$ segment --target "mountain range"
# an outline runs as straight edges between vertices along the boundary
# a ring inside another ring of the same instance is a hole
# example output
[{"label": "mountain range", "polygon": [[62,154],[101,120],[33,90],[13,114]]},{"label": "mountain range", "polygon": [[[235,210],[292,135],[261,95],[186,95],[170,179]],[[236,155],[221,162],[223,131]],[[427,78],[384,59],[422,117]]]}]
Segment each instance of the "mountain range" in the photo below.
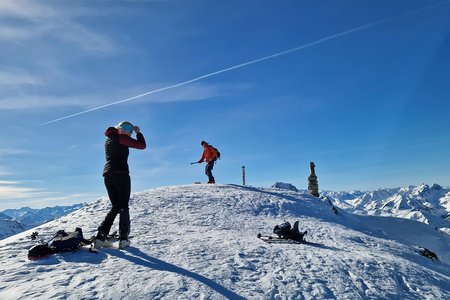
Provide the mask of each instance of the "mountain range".
[{"label": "mountain range", "polygon": [[81,208],[85,204],[75,204],[68,206],[62,206],[48,207],[40,209],[35,209],[28,207],[24,207],[17,209],[8,209],[0,212],[0,239],[19,233],[23,231],[37,226],[65,215]]},{"label": "mountain range", "polygon": [[431,186],[426,184],[422,184],[418,186],[409,186],[397,188],[386,188],[368,192],[355,191],[349,192],[337,192],[327,191],[321,192],[322,196],[328,197],[332,201],[334,205],[349,212],[360,214],[382,216],[388,216],[414,220],[427,224],[450,235],[450,189],[442,187],[436,183]]}]

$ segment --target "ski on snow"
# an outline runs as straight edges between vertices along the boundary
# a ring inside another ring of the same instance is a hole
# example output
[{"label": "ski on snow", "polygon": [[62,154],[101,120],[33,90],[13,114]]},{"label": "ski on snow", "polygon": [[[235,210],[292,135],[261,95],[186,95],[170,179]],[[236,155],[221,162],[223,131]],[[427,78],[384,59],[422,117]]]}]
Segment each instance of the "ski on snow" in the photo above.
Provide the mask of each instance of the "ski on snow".
[{"label": "ski on snow", "polygon": [[256,237],[263,241],[270,244],[303,244],[312,246],[323,247],[324,245],[307,241],[305,240],[302,241],[289,239],[285,239],[273,236],[265,235],[263,235],[259,233]]},{"label": "ski on snow", "polygon": [[277,237],[259,234],[258,233],[257,238],[267,243],[277,243],[296,244],[302,244],[307,242],[305,240],[301,241],[289,239],[285,239]]}]

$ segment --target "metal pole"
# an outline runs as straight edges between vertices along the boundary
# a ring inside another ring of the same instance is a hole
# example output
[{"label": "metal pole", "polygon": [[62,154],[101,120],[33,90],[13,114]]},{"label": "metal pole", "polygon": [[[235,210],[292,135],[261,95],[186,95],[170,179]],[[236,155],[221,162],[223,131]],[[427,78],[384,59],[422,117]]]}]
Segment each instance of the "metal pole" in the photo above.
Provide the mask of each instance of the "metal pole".
[{"label": "metal pole", "polygon": [[245,184],[245,166],[242,166],[242,180],[244,186]]}]

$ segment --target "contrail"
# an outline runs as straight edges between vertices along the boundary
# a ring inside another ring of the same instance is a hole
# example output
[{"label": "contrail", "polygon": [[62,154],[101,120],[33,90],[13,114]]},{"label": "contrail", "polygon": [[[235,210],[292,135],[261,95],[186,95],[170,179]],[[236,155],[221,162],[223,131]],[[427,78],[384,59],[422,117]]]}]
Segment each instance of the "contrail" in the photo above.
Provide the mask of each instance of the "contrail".
[{"label": "contrail", "polygon": [[409,15],[418,13],[425,10],[449,3],[450,1],[445,1],[425,7],[410,11],[397,16],[387,18],[370,23],[332,35],[320,39],[294,48],[256,59],[230,67],[207,74],[182,82],[161,88],[150,91],[131,97],[100,106],[62,117],[38,125],[41,126],[53,123],[80,115],[115,105],[127,102],[152,94],[160,92],[182,86],[210,77],[226,72],[260,62],[284,55],[323,43],[330,40],[375,26],[379,24]]}]

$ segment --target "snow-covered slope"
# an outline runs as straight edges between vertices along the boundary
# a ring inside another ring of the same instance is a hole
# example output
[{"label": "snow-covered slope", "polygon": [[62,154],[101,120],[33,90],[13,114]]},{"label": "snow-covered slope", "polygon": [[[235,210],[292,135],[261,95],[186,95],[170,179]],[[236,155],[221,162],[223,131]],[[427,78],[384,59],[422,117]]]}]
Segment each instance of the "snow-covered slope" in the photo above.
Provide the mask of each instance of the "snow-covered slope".
[{"label": "snow-covered slope", "polygon": [[[353,215],[341,210],[336,216],[327,202],[301,192],[254,188],[232,185],[190,185],[160,188],[133,194],[131,201],[132,231],[132,246],[126,250],[102,249],[97,255],[84,248],[76,253],[64,253],[39,261],[26,260],[27,251],[33,244],[28,237],[32,230],[0,241],[0,299],[406,299],[450,299],[450,237],[423,223],[409,220],[386,217]],[[92,235],[109,208],[108,198],[103,198],[71,214],[40,226],[37,230],[48,237],[58,229],[72,230],[82,226],[86,236]],[[256,238],[257,233],[270,234],[274,226],[285,221],[293,222],[299,220],[301,230],[308,230],[307,240],[317,244],[267,244]],[[424,246],[435,252],[442,261],[433,261],[417,254],[417,246]]]},{"label": "snow-covered slope", "polygon": [[376,191],[366,192],[334,192],[326,191],[321,194],[329,197],[335,205],[350,212],[362,214],[385,216],[391,216],[419,221],[439,229],[444,232],[450,234],[450,189],[442,187],[436,184],[431,186],[423,184],[418,186],[410,186],[392,189],[380,189]]}]

